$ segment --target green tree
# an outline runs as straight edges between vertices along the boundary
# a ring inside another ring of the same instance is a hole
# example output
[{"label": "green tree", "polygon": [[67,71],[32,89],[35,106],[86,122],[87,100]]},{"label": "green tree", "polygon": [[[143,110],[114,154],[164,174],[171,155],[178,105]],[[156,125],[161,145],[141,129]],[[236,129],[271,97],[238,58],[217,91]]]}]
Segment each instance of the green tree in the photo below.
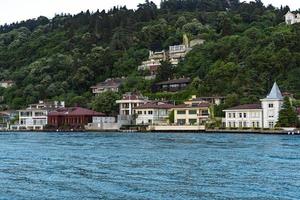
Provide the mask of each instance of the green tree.
[{"label": "green tree", "polygon": [[156,78],[156,82],[166,81],[167,80],[173,78],[174,71],[174,67],[172,65],[169,61],[163,61],[162,60],[161,65],[158,70]]},{"label": "green tree", "polygon": [[113,92],[105,92],[96,97],[95,98],[92,102],[92,108],[96,111],[104,113],[107,115],[111,115],[113,116],[117,115],[118,111],[118,105],[116,104],[116,100],[120,99],[121,97],[122,96],[117,93]]},{"label": "green tree", "polygon": [[292,105],[289,98],[287,97],[285,97],[284,100],[283,107],[279,114],[279,118],[276,126],[279,127],[298,127],[299,125],[299,119],[297,115],[297,113],[295,109]]}]

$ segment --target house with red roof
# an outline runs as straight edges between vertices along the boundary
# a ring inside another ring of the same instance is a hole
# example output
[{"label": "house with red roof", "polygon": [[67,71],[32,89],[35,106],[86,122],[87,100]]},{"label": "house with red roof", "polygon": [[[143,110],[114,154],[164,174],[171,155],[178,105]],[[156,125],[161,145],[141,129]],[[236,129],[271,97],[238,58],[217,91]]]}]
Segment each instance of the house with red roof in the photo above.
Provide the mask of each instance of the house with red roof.
[{"label": "house with red roof", "polygon": [[70,107],[68,108],[62,108],[49,112],[48,117],[48,127],[50,128],[61,129],[59,128],[66,129],[83,130],[85,125],[92,123],[93,119],[93,117],[101,117],[105,115],[102,113],[91,110],[85,108],[77,107]]}]

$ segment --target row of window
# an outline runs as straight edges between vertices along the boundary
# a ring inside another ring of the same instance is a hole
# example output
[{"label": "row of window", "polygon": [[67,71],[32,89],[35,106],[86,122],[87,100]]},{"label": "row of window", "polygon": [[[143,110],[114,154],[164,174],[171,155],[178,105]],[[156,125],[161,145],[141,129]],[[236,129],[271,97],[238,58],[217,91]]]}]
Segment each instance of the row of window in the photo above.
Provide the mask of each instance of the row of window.
[{"label": "row of window", "polygon": [[260,127],[260,122],[250,122],[252,123],[244,122],[228,122],[228,127],[231,128],[251,128],[249,127],[256,128],[260,128],[261,126]]},{"label": "row of window", "polygon": [[[181,115],[186,115],[187,111],[187,110],[180,110],[176,112],[178,113],[176,114]],[[188,110],[188,113],[190,115],[197,115],[197,110]],[[201,112],[203,116],[208,116],[209,114],[208,110],[202,110],[202,112]]]}]

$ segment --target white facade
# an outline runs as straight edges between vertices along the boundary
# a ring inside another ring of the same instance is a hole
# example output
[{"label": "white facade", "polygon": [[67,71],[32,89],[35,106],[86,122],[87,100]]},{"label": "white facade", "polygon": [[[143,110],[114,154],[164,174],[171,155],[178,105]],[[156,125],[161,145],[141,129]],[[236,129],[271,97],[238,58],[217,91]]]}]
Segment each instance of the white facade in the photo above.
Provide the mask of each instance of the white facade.
[{"label": "white facade", "polygon": [[226,127],[231,128],[261,128],[262,126],[262,120],[263,118],[262,109],[242,109],[240,110],[226,110],[226,114],[225,121]]},{"label": "white facade", "polygon": [[283,102],[283,97],[277,84],[275,82],[271,91],[267,97],[261,100],[261,104],[251,104],[238,106],[230,109],[224,110],[225,114],[225,118],[223,122],[227,128],[263,128],[274,129],[278,121],[279,117],[279,113],[282,108]]},{"label": "white facade", "polygon": [[171,109],[165,108],[138,108],[134,110],[137,115],[136,122],[137,125],[146,125],[163,124],[167,124],[167,120],[169,116],[170,111],[169,110]]},{"label": "white facade", "polygon": [[44,126],[47,125],[48,117],[48,112],[47,110],[37,109],[27,109],[25,110],[20,110],[19,113],[19,130],[43,130]]},{"label": "white facade", "polygon": [[295,24],[296,23],[300,23],[300,14],[298,13],[299,14],[294,14],[289,11],[285,16],[285,23],[289,25]]},{"label": "white facade", "polygon": [[119,104],[119,115],[124,116],[131,116],[135,113],[134,112],[133,108],[140,106],[150,101],[148,99],[143,97],[139,95],[128,93],[124,95],[122,100],[117,100],[116,103]]}]

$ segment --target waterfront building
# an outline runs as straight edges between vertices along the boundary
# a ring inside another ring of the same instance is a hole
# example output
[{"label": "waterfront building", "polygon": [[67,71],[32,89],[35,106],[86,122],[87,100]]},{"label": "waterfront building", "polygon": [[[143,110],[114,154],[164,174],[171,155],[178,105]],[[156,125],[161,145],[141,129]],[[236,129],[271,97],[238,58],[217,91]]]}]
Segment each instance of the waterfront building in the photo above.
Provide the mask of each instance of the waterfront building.
[{"label": "waterfront building", "polygon": [[278,86],[275,82],[271,90],[271,91],[267,97],[263,99],[261,99],[261,103],[257,104],[251,104],[241,105],[231,108],[224,110],[225,114],[225,119],[222,120],[226,128],[265,128],[274,129],[278,120],[280,111],[282,107],[283,103],[283,96]]},{"label": "waterfront building", "polygon": [[136,107],[134,108],[134,112],[137,117],[136,118],[136,123],[137,125],[141,125],[168,124],[168,120],[170,112],[170,111],[174,106],[174,105],[162,102],[150,102]]},{"label": "waterfront building", "polygon": [[10,88],[11,87],[15,84],[14,81],[10,80],[3,80],[1,81],[0,82],[0,87],[6,88]]},{"label": "waterfront building", "polygon": [[12,125],[17,118],[18,114],[18,112],[14,110],[9,110],[5,111],[1,111],[0,114],[0,130],[8,130],[10,129],[10,125]]},{"label": "waterfront building", "polygon": [[174,111],[174,123],[177,125],[205,125],[208,120],[209,120],[210,116],[210,108],[209,110],[210,104],[208,103],[200,103],[198,104],[184,104],[175,106],[171,109]]},{"label": "waterfront building", "polygon": [[116,102],[119,106],[119,115],[124,116],[132,116],[134,113],[134,108],[140,106],[149,102],[148,98],[144,97],[140,94],[136,93],[128,93],[124,94],[122,99],[121,100],[117,100]]},{"label": "waterfront building", "polygon": [[60,108],[53,111],[49,112],[48,117],[48,127],[51,128],[60,129],[60,128],[64,129],[68,128],[66,129],[82,130],[88,123],[92,123],[93,119],[93,117],[104,117],[104,114],[87,109],[79,107],[70,107],[68,108]]},{"label": "waterfront building", "polygon": [[300,21],[300,15],[299,13],[295,14],[289,11],[289,12],[286,13],[285,18],[285,23],[289,25],[296,24],[294,23],[299,23]]},{"label": "waterfront building", "polygon": [[155,84],[155,91],[166,92],[178,92],[178,91],[186,89],[189,84],[191,83],[191,79],[189,78],[178,78],[180,79],[176,79],[165,81]]},{"label": "waterfront building", "polygon": [[115,117],[105,117],[107,116],[101,117],[93,117],[92,123],[88,123],[87,127],[86,125],[85,128],[86,130],[101,131],[117,131],[121,129],[123,125],[129,125],[131,124],[131,120],[130,116],[120,116],[120,114],[117,118]]},{"label": "waterfront building", "polygon": [[23,110],[19,110],[19,122],[18,126],[13,127],[19,130],[43,130],[46,125],[47,125],[48,119],[48,112],[54,109],[61,108],[65,107],[65,103],[63,102],[56,101],[52,102],[39,101],[39,103],[35,104],[30,104],[28,108]]},{"label": "waterfront building", "polygon": [[225,97],[218,96],[208,97],[198,97],[194,95],[193,94],[192,98],[185,102],[185,104],[190,104],[190,105],[194,104],[207,103],[214,105],[219,105],[223,103],[224,103],[225,99]]},{"label": "waterfront building", "polygon": [[119,92],[119,89],[120,87],[123,83],[125,79],[123,78],[111,78],[109,79],[108,79],[103,82],[99,83],[96,85],[91,87],[92,91],[92,93],[96,96],[105,92],[109,92],[107,91],[114,92]]}]

